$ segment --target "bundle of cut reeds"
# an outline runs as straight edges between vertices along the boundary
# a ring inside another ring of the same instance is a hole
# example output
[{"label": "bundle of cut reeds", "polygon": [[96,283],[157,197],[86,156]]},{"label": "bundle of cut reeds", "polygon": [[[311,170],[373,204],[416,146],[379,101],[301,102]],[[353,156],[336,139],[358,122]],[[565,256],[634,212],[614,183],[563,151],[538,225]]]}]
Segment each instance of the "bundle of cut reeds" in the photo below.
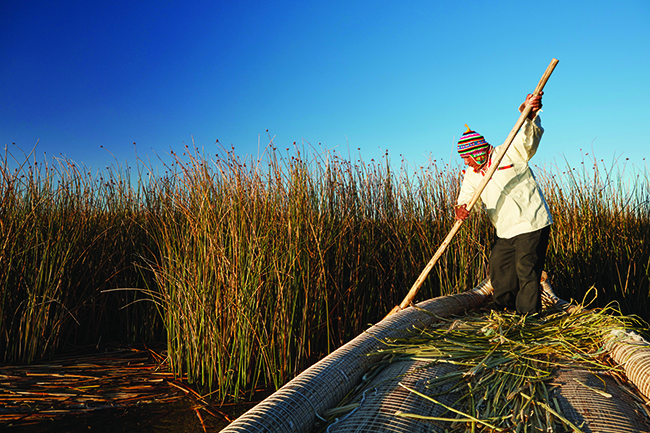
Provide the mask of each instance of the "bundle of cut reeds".
[{"label": "bundle of cut reeds", "polygon": [[[461,397],[452,405],[446,405],[433,396],[405,387],[435,405],[442,405],[445,410],[441,416],[427,417],[411,413],[398,412],[395,416],[422,419],[445,424],[450,432],[479,431],[531,431],[535,428],[545,431],[580,430],[580,426],[574,424],[564,416],[549,384],[557,370],[565,368],[587,370],[594,373],[620,374],[622,370],[615,366],[607,356],[604,346],[612,330],[639,328],[641,324],[634,318],[622,316],[612,305],[603,309],[593,310],[576,309],[571,312],[551,312],[540,315],[523,316],[505,312],[475,313],[455,320],[447,319],[411,338],[386,342],[390,346],[381,352],[391,356],[391,362],[408,359],[453,364],[458,368],[447,374],[431,379],[427,386],[433,393],[444,386],[448,389],[450,381]],[[606,387],[596,388],[580,382],[587,390],[607,395]]]}]

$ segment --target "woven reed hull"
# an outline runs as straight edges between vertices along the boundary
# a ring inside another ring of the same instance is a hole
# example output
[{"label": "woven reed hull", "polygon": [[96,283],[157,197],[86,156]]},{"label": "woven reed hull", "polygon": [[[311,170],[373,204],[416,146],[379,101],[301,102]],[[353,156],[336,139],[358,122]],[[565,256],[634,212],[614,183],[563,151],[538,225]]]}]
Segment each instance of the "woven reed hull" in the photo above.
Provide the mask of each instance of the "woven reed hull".
[{"label": "woven reed hull", "polygon": [[[472,291],[425,301],[386,318],[308,369],[225,428],[222,432],[310,433],[325,410],[333,408],[360,383],[372,364],[378,361],[380,355],[367,355],[381,348],[385,339],[405,337],[412,330],[425,328],[431,324],[435,316],[444,317],[459,315],[486,305],[491,299],[493,289],[486,279]],[[397,419],[393,415],[397,410],[434,416],[439,409],[432,405],[424,407],[396,384],[406,378],[401,373],[416,372],[407,376],[410,385],[415,388],[427,378],[445,373],[436,370],[444,367],[430,367],[424,370],[415,360],[412,364],[400,363],[403,372],[394,371],[382,372],[382,392],[364,396],[363,411],[358,411],[341,422],[330,426],[327,432],[369,432],[416,433],[435,430],[429,425],[412,419]],[[591,396],[586,401],[578,391],[574,392],[569,384],[558,392],[557,398],[562,402],[562,410],[573,414],[575,420],[582,420],[605,433],[650,432],[650,428],[631,402],[624,399],[630,396],[617,397],[615,406],[610,400]],[[650,346],[637,335],[625,333],[612,336],[609,348],[615,361],[625,365],[628,378],[648,397],[650,390]],[[548,282],[542,282],[543,301],[546,305],[554,304],[566,307],[567,303],[555,296]],[[581,372],[563,372],[560,377],[579,376]],[[427,392],[423,386],[420,391]],[[588,426],[584,431],[591,431]]]}]

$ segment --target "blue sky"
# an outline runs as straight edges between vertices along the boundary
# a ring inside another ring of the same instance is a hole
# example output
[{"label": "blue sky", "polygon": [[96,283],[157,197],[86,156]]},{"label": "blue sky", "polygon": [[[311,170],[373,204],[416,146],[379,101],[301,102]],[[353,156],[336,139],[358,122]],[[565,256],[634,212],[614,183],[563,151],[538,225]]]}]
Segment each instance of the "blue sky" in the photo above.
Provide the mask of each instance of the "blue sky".
[{"label": "blue sky", "polygon": [[541,165],[567,160],[580,163],[580,148],[608,161],[617,156],[643,167],[649,154],[648,114],[650,57],[650,2],[646,0],[590,1],[551,0],[543,2],[499,1],[246,1],[183,2],[165,1],[1,1],[0,8],[0,143],[30,151],[39,139],[37,154],[60,155],[95,169],[113,163],[107,149],[121,162],[135,160],[133,141],[140,156],[164,155],[193,141],[211,153],[218,151],[216,140],[241,156],[257,154],[268,142],[267,129],[280,149],[307,142],[348,155],[348,149],[368,161],[388,151],[393,164],[399,164],[403,156],[412,166],[426,165],[429,158],[459,161],[453,146],[467,123],[495,145],[501,144],[518,118],[517,108],[527,92],[531,92],[553,57],[560,61],[546,88],[542,118],[546,133],[533,163]]}]

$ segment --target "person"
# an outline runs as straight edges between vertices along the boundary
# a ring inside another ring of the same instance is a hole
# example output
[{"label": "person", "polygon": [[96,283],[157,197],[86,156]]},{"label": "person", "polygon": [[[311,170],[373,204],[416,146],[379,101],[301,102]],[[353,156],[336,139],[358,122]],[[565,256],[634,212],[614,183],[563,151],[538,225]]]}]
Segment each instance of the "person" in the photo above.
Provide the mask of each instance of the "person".
[{"label": "person", "polygon": [[[528,104],[531,110],[493,175],[480,196],[491,222],[496,229],[496,239],[489,258],[489,275],[494,291],[493,298],[497,308],[513,309],[522,314],[532,314],[541,310],[540,280],[545,260],[552,218],[547,204],[528,162],[536,154],[543,132],[540,116],[543,91],[536,98],[529,94],[519,108],[521,113]],[[468,169],[465,173],[455,209],[455,218],[465,220],[470,215],[467,206],[497,154],[503,150],[503,146],[491,147],[483,136],[468,128],[458,143],[458,151]]]}]

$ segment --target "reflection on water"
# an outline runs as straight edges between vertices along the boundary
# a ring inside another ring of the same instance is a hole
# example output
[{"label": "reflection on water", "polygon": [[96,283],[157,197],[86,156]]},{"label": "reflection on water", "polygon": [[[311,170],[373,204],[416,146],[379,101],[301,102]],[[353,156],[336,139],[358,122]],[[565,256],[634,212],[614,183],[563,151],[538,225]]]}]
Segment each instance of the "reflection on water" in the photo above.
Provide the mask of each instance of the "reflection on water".
[{"label": "reflection on water", "polygon": [[[173,432],[183,433],[206,432],[218,432],[230,424],[221,416],[217,418],[201,408],[188,398],[181,398],[174,402],[161,404],[146,404],[120,409],[102,409],[87,413],[66,415],[58,418],[23,424],[19,422],[12,427],[5,425],[6,431],[43,433],[48,432],[67,432],[71,433],[86,432],[109,433],[132,432],[154,433]],[[221,411],[227,414],[229,418],[234,419],[250,408],[253,403],[221,408]]]},{"label": "reflection on water", "polygon": [[[232,405],[223,405],[203,399],[184,382],[173,376],[164,366],[164,356],[149,349],[118,348],[97,353],[56,358],[30,365],[0,366],[0,430],[16,432],[169,432],[218,432],[256,403],[254,402]],[[256,393],[255,397],[258,402],[268,393]]]}]

